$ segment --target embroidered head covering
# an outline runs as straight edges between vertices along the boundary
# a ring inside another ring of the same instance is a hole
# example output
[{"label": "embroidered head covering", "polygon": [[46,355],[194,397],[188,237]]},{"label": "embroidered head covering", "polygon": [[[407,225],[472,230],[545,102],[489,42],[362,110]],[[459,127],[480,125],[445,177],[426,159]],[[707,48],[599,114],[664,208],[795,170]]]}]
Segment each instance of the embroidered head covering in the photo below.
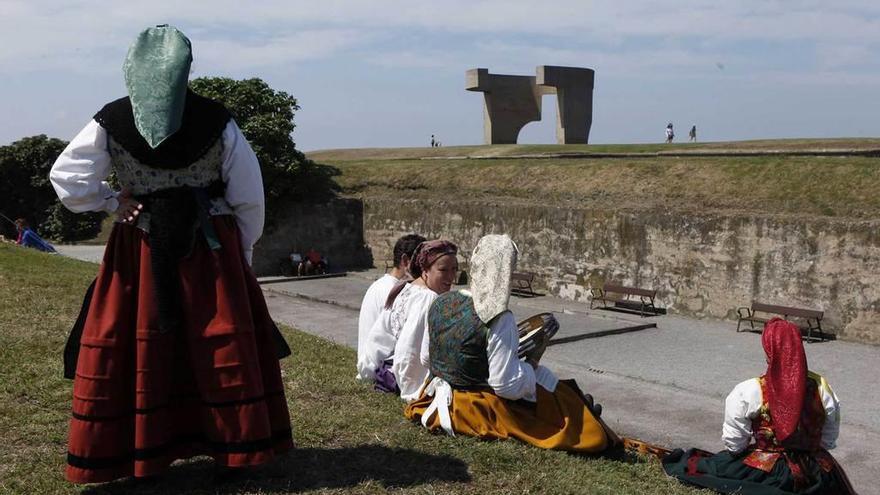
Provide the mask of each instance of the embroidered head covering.
[{"label": "embroidered head covering", "polygon": [[786,439],[797,429],[803,406],[808,371],[806,357],[798,327],[791,322],[775,317],[765,325],[762,337],[762,344],[767,357],[768,367],[764,377],[768,395],[765,399],[769,406],[775,436],[780,442]]},{"label": "embroidered head covering", "polygon": [[155,148],[180,128],[182,121],[192,56],[191,44],[188,38],[175,28],[167,25],[160,25],[142,31],[129,49],[123,68],[126,86],[131,102],[136,127],[151,148]]},{"label": "embroidered head covering", "polygon": [[425,241],[418,246],[413,254],[409,267],[411,275],[415,278],[420,277],[422,273],[430,267],[438,259],[443,256],[457,254],[457,246],[449,240],[437,240]]},{"label": "embroidered head covering", "polygon": [[506,235],[486,235],[480,239],[472,255],[470,262],[471,273],[470,290],[474,303],[475,309],[481,321],[488,323],[499,314],[507,310],[511,288],[511,276],[517,262],[518,250],[516,244]]},{"label": "embroidered head covering", "polygon": [[[434,263],[443,256],[457,254],[457,247],[453,242],[442,240],[432,240],[420,243],[416,248],[411,257],[409,268],[410,273],[412,277],[417,278]],[[399,294],[410,280],[401,280],[390,291],[385,303],[385,308],[390,309]]]}]

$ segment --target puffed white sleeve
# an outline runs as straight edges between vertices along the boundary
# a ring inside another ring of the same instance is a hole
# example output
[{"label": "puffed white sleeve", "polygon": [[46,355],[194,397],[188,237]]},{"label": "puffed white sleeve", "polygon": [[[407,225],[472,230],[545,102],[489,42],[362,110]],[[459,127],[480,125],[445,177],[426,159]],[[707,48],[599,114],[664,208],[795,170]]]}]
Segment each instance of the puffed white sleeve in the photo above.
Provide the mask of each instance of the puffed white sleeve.
[{"label": "puffed white sleeve", "polygon": [[512,400],[525,399],[532,402],[536,401],[536,374],[532,366],[520,360],[517,354],[519,344],[517,326],[513,315],[508,311],[500,315],[491,322],[489,330],[487,353],[489,365],[489,373],[488,384],[499,397]]},{"label": "puffed white sleeve", "polygon": [[430,369],[430,334],[429,317],[430,305],[429,307],[429,311],[426,311],[423,318],[423,325],[425,329],[420,347],[419,358],[422,365],[426,368]]},{"label": "puffed white sleeve", "polygon": [[740,453],[749,445],[752,435],[752,420],[758,412],[762,403],[760,385],[757,379],[750,379],[738,384],[725,399],[725,414],[722,429],[722,443],[727,450],[734,454]]},{"label": "puffed white sleeve", "polygon": [[827,383],[823,377],[820,380],[819,392],[826,415],[826,420],[824,424],[821,436],[821,444],[827,451],[835,448],[840,429],[840,403],[835,393]]},{"label": "puffed white sleeve", "polygon": [[391,357],[392,357],[397,339],[392,333],[390,317],[391,311],[388,309],[383,309],[371,328],[368,333],[364,344],[363,355],[357,364],[359,377],[364,380],[374,380],[376,371],[382,362]]},{"label": "puffed white sleeve", "polygon": [[111,170],[111,158],[107,148],[107,132],[93,119],[73,138],[52,166],[49,176],[50,181],[59,199],[65,207],[74,212],[101,211],[112,213],[118,208],[117,192],[113,191],[109,184],[105,181]]},{"label": "puffed white sleeve", "polygon": [[222,164],[221,171],[223,180],[226,185],[225,199],[232,208],[241,234],[242,248],[248,263],[252,262],[253,247],[262,234],[264,224],[265,202],[262,178],[259,162],[253,150],[234,120],[230,119],[222,135],[223,143]]}]

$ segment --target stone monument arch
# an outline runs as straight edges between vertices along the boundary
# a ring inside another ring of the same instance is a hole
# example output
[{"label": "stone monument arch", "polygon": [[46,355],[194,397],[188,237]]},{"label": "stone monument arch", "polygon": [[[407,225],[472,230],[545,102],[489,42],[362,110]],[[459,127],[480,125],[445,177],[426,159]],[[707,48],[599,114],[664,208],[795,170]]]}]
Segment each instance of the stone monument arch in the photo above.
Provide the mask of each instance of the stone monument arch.
[{"label": "stone monument arch", "polygon": [[592,102],[594,82],[594,70],[586,68],[551,66],[537,66],[535,77],[529,76],[490,74],[486,68],[469,69],[466,73],[466,90],[484,93],[484,140],[486,144],[516,144],[520,130],[528,123],[541,120],[542,95],[554,93],[557,97],[557,121],[556,132],[558,144],[587,144],[592,120]]}]

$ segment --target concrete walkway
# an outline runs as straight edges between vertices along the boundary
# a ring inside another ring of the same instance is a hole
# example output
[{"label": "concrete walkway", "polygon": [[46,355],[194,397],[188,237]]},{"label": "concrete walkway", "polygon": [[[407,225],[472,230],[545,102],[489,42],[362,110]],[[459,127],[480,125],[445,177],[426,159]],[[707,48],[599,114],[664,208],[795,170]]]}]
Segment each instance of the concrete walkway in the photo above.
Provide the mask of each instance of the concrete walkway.
[{"label": "concrete walkway", "polygon": [[[544,296],[533,298],[511,297],[511,308],[518,319],[546,310],[555,313],[562,327],[541,361],[563,378],[574,378],[604,406],[603,417],[618,433],[671,447],[695,446],[709,450],[721,450],[720,437],[724,397],[739,381],[762,374],[766,366],[758,334],[735,333],[735,323],[696,320],[672,316],[646,318],[601,310],[588,310],[585,304]],[[837,449],[833,452],[846,470],[859,493],[880,495],[880,415],[875,413],[880,403],[880,393],[873,382],[880,365],[880,347],[834,341],[805,345],[811,369],[825,376],[841,400],[843,423]],[[361,299],[369,284],[381,274],[376,270],[336,278],[290,281],[261,279],[269,309],[275,319],[299,329],[354,348],[357,343],[357,318]],[[60,253],[89,261],[100,261],[102,246],[61,246]],[[607,335],[608,331],[636,326],[654,322],[658,327],[618,334]]]},{"label": "concrete walkway", "polygon": [[[766,368],[759,334],[735,333],[735,323],[695,320],[673,316],[645,317],[601,310],[589,310],[586,305],[552,297],[511,298],[511,309],[518,319],[543,311],[554,312],[562,327],[554,340],[563,343],[549,347],[541,361],[563,378],[574,378],[604,406],[603,418],[621,434],[672,447],[693,446],[715,451],[722,449],[720,438],[724,398],[739,381],[762,374]],[[880,494],[880,473],[876,468],[880,454],[880,415],[876,414],[880,396],[872,381],[880,364],[880,347],[834,341],[805,345],[811,369],[825,375],[841,400],[843,424],[836,455],[860,493]],[[262,284],[273,317],[292,326],[356,348],[358,311],[364,292],[380,271],[353,273],[341,278],[295,281],[274,281]],[[637,326],[656,322],[657,327],[608,336],[605,331]]]}]

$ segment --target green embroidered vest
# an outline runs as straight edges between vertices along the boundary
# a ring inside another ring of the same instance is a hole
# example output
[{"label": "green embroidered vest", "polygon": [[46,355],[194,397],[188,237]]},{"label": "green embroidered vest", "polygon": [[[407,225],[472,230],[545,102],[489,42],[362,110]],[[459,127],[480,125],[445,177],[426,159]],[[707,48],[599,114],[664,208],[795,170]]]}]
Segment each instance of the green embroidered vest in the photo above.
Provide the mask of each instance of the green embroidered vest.
[{"label": "green embroidered vest", "polygon": [[454,388],[463,389],[486,386],[489,375],[489,366],[487,352],[489,328],[477,317],[472,298],[458,291],[452,291],[438,296],[429,309],[428,320],[430,365],[432,375],[443,379]]}]

